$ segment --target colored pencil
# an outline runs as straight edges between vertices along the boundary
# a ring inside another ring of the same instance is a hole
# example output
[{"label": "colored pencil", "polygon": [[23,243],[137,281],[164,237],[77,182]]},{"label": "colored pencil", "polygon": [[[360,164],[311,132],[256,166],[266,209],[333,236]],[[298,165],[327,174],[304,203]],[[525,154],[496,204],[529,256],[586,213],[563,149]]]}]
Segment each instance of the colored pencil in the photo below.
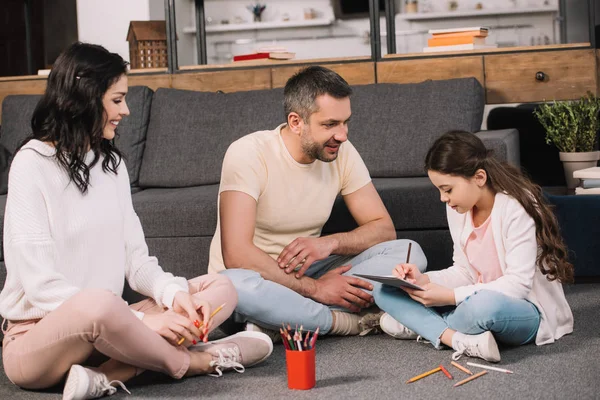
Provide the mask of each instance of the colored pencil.
[{"label": "colored pencil", "polygon": [[406,383],[411,383],[428,376],[430,375],[438,372],[442,370],[440,369],[442,368],[438,367],[419,375],[409,379]]},{"label": "colored pencil", "polygon": [[490,370],[507,373],[512,374],[515,372],[509,370],[496,367],[489,366],[485,365],[477,364],[478,363],[467,362],[467,366],[468,365],[485,369]]},{"label": "colored pencil", "polygon": [[446,368],[441,365],[440,366],[438,366],[442,369],[441,370],[449,379],[453,379],[452,375],[449,372]]},{"label": "colored pencil", "polygon": [[319,331],[319,327],[317,327],[316,331],[314,333],[312,338],[310,342],[310,349],[314,348],[314,346],[315,346]]},{"label": "colored pencil", "polygon": [[[218,307],[211,313],[209,317],[209,321],[227,304],[225,303],[224,303]],[[180,345],[185,341],[185,337],[181,337],[177,343],[179,345]],[[195,321],[194,323],[197,327],[198,329],[203,326],[203,321],[198,323],[198,325],[196,325]]]},{"label": "colored pencil", "polygon": [[458,382],[454,385],[453,386],[455,387],[460,386],[488,373],[488,372],[489,371],[485,370],[464,379],[463,380]]},{"label": "colored pencil", "polygon": [[468,369],[459,364],[454,361],[451,362],[451,363],[453,366],[466,373],[469,375],[473,375],[473,372],[472,372]]},{"label": "colored pencil", "polygon": [[407,253],[406,264],[408,264],[410,260],[411,249],[412,247],[412,242],[409,242],[408,250]]}]

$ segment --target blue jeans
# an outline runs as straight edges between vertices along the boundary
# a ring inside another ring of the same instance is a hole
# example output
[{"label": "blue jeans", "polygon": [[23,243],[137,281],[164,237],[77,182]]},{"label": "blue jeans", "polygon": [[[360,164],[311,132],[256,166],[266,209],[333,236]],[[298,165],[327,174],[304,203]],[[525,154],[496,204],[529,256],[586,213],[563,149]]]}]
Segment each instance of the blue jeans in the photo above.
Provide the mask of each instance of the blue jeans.
[{"label": "blue jeans", "polygon": [[[238,304],[233,317],[236,322],[252,322],[264,327],[275,329],[281,328],[281,322],[301,326],[305,329],[313,331],[318,327],[323,334],[330,331],[332,323],[332,314],[329,306],[319,303],[275,282],[263,279],[259,273],[249,269],[228,269],[220,273],[230,278],[238,292]],[[353,268],[343,275],[361,274],[390,275],[395,265],[405,262],[408,245],[411,240],[393,240],[376,245],[355,256],[341,256],[333,255],[323,260],[313,263],[304,274],[314,279],[318,279],[330,270],[344,265],[351,264]],[[417,265],[420,270],[424,271],[427,263],[425,255],[417,243],[412,242],[410,262]],[[375,289],[382,284],[372,282]]]},{"label": "blue jeans", "polygon": [[388,286],[380,286],[375,289],[373,295],[378,306],[402,324],[428,340],[437,348],[441,348],[440,339],[443,332],[448,328],[465,334],[476,335],[490,330],[499,342],[511,345],[521,345],[535,340],[540,321],[540,313],[534,304],[524,299],[516,299],[495,291],[487,290],[481,290],[474,293],[457,306],[435,307],[427,307],[409,297],[403,290]]}]

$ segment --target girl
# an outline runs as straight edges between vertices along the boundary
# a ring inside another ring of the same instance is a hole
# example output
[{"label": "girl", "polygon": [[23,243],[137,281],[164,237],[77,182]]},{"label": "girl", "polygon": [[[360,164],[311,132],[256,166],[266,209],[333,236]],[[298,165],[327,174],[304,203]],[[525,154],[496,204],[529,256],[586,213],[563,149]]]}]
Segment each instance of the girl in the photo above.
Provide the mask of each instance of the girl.
[{"label": "girl", "polygon": [[373,294],[377,303],[385,312],[380,321],[382,330],[396,338],[415,338],[419,335],[428,340],[439,350],[442,343],[454,349],[453,359],[458,359],[463,354],[493,362],[501,361],[496,340],[509,345],[520,345],[535,341],[539,345],[550,343],[573,331],[573,316],[565,297],[561,283],[573,282],[573,267],[567,260],[567,252],[559,232],[556,218],[542,196],[540,187],[532,183],[516,168],[493,158],[478,137],[471,133],[454,131],[447,133],[436,140],[426,156],[425,165],[431,182],[439,189],[442,202],[446,203],[449,228],[454,245],[453,266],[441,271],[422,273],[413,264],[399,264],[392,273],[421,286],[424,290],[399,290],[385,286]]},{"label": "girl", "polygon": [[[149,256],[140,222],[133,208],[127,170],[113,141],[118,124],[129,112],[125,99],[128,88],[126,73],[127,64],[120,56],[95,45],[75,43],[59,56],[49,76],[45,93],[34,112],[32,120],[33,133],[15,155],[10,171],[4,230],[4,245],[7,280],[0,296],[0,312],[8,323],[3,342],[4,371],[14,384],[30,389],[48,388],[58,383],[68,374],[62,399],[88,399],[116,393],[116,387],[146,369],[160,371],[176,378],[230,369],[240,370],[264,360],[272,351],[272,341],[265,334],[245,332],[211,343],[201,343],[188,350],[187,346],[206,340],[208,332],[226,319],[236,306],[237,295],[230,281],[219,275],[202,276],[189,281],[162,271],[155,258]],[[135,291],[150,298],[129,307],[121,298],[125,278]],[[110,358],[97,368],[83,367],[96,351]],[[210,321],[211,310],[225,302],[225,308]]]}]

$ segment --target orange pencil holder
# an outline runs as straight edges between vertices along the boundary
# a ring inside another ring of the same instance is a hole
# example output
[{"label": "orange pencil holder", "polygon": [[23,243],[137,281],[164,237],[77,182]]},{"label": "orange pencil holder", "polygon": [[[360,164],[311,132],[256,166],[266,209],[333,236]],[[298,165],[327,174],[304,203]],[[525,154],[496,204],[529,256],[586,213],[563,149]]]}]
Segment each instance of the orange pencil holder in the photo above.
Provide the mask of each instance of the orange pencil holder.
[{"label": "orange pencil holder", "polygon": [[286,363],[289,389],[306,390],[313,388],[316,383],[316,362],[315,347],[309,350],[300,351],[286,350]]}]

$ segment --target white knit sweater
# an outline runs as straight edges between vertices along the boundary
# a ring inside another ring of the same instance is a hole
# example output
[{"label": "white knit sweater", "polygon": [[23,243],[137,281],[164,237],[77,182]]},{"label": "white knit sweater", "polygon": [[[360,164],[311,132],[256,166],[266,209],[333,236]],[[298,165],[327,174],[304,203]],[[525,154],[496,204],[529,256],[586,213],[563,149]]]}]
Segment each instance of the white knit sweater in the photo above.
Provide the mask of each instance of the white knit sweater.
[{"label": "white knit sweater", "polygon": [[[155,300],[158,304],[171,307],[176,291],[188,291],[187,280],[162,271],[155,257],[149,256],[140,222],[133,208],[127,171],[122,160],[116,175],[102,170],[102,157],[90,171],[90,184],[85,195],[69,180],[67,173],[56,161],[54,148],[38,140],[31,140],[15,156],[10,169],[7,202],[4,220],[4,249],[7,278],[0,296],[0,315],[10,320],[41,319],[83,288],[102,288],[121,296],[125,277],[132,289]],[[93,158],[93,152],[88,152],[85,162],[89,165]]]}]

